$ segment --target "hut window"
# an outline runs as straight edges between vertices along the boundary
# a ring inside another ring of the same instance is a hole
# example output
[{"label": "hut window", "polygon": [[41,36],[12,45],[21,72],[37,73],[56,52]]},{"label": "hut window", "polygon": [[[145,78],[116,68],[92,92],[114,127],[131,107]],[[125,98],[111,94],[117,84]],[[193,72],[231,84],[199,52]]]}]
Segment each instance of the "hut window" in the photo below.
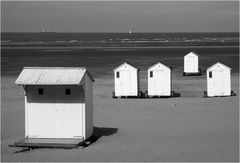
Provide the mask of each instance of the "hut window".
[{"label": "hut window", "polygon": [[71,89],[65,89],[65,95],[71,95]]},{"label": "hut window", "polygon": [[43,95],[44,91],[43,88],[39,88],[38,91],[38,95]]},{"label": "hut window", "polygon": [[116,75],[118,79],[120,76],[120,74],[117,70]]},{"label": "hut window", "polygon": [[209,78],[212,78],[212,73],[213,72],[209,71]]},{"label": "hut window", "polygon": [[153,71],[150,71],[150,78],[154,77],[153,76]]}]

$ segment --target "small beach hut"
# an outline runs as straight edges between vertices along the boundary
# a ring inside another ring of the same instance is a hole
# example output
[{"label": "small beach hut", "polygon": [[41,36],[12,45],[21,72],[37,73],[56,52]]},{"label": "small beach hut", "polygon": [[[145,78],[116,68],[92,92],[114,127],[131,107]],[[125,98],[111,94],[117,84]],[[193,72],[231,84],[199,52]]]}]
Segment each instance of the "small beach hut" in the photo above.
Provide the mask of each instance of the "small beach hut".
[{"label": "small beach hut", "polygon": [[140,87],[139,84],[139,70],[128,63],[125,62],[113,70],[114,72],[114,80],[115,86],[114,84],[115,95],[116,97],[127,96],[138,96],[139,94]]},{"label": "small beach hut", "polygon": [[184,56],[184,71],[183,75],[198,75],[200,73],[199,70],[199,55],[194,52],[192,52],[188,53],[188,54]]},{"label": "small beach hut", "polygon": [[159,62],[158,63],[154,65],[149,68],[148,69],[148,95],[151,96],[171,96],[171,69],[165,65]]},{"label": "small beach hut", "polygon": [[209,97],[218,96],[230,96],[231,94],[231,68],[219,62],[216,63],[207,69],[207,94]]},{"label": "small beach hut", "polygon": [[25,67],[20,74],[15,82],[18,85],[23,86],[25,94],[24,93],[25,101],[25,139],[24,143],[39,144],[47,143],[48,145],[54,142],[53,144],[67,142],[71,143],[71,141],[78,142],[85,140],[91,136],[93,132],[93,102],[92,104],[93,84],[94,80],[86,68],[78,67]]}]

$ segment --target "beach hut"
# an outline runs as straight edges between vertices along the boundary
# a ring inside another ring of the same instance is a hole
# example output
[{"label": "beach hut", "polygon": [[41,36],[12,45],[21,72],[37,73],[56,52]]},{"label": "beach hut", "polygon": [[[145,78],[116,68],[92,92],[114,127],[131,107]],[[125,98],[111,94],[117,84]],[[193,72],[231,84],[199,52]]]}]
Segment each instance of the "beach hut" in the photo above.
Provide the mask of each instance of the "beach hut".
[{"label": "beach hut", "polygon": [[76,67],[25,67],[20,74],[15,82],[17,85],[21,85],[24,89],[25,105],[25,140],[15,143],[16,146],[44,146],[45,143],[50,146],[58,145],[73,145],[85,140],[91,136],[93,132],[93,103],[92,105],[93,84],[94,80],[86,68]]},{"label": "beach hut", "polygon": [[149,68],[148,69],[148,95],[151,96],[171,96],[171,69],[165,65],[159,62],[158,63],[154,65]]},{"label": "beach hut", "polygon": [[216,96],[230,96],[231,94],[231,68],[219,62],[216,63],[207,69],[207,96],[211,97]]},{"label": "beach hut", "polygon": [[194,52],[192,52],[188,53],[188,54],[184,56],[184,70],[183,75],[200,75],[199,66],[199,55]]},{"label": "beach hut", "polygon": [[113,70],[114,72],[114,81],[115,83],[114,88],[115,92],[114,96],[116,97],[127,96],[138,96],[140,92],[139,93],[140,88],[139,84],[139,70],[128,63],[125,62]]}]

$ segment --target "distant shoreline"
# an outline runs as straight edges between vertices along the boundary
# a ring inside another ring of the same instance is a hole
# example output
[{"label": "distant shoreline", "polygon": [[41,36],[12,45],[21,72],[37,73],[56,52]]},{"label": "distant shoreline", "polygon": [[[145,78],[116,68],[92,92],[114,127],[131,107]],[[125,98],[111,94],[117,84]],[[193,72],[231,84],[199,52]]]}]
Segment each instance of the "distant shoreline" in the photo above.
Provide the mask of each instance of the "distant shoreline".
[{"label": "distant shoreline", "polygon": [[61,47],[63,46],[45,47],[1,47],[1,49],[70,49],[68,50],[73,49],[147,49],[151,48],[150,49],[173,48],[236,48],[240,47],[236,45],[231,45],[229,46],[137,46],[115,47],[111,47],[103,46],[105,47],[97,46],[87,46],[81,47],[77,46]]},{"label": "distant shoreline", "polygon": [[[132,32],[131,34],[196,34],[194,33],[199,34],[223,34],[221,33],[226,34],[239,34],[239,30],[238,32],[226,32],[222,31],[224,32]],[[62,34],[129,34],[128,32],[65,32],[53,31],[55,32],[51,32],[49,33]],[[27,33],[32,34],[38,34],[43,33],[45,32],[40,32],[34,31],[36,32],[0,32],[3,34],[20,34],[24,33],[23,34]],[[47,31],[46,33],[48,33]]]}]

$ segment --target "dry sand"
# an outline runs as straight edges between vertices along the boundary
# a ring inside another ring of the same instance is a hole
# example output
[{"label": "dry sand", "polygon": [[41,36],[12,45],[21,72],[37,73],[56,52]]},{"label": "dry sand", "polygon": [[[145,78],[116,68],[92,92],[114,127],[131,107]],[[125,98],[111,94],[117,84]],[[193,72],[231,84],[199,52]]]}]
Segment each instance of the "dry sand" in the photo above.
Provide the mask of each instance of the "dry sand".
[{"label": "dry sand", "polygon": [[24,102],[22,89],[14,84],[15,77],[2,77],[1,117],[2,137],[2,161],[65,161],[105,161],[185,161],[222,161],[227,162],[239,160],[239,86],[239,76],[235,74],[232,78],[232,89],[238,95],[233,97],[211,98],[202,98],[203,90],[206,90],[206,80],[202,78],[192,77],[174,79],[173,86],[174,91],[182,93],[182,97],[178,98],[158,99],[112,99],[113,83],[113,79],[96,79],[94,86],[94,125],[101,130],[102,136],[94,143],[83,149],[73,149],[69,150],[59,149],[37,149],[27,152],[13,153],[20,149],[7,147],[24,137]]}]

